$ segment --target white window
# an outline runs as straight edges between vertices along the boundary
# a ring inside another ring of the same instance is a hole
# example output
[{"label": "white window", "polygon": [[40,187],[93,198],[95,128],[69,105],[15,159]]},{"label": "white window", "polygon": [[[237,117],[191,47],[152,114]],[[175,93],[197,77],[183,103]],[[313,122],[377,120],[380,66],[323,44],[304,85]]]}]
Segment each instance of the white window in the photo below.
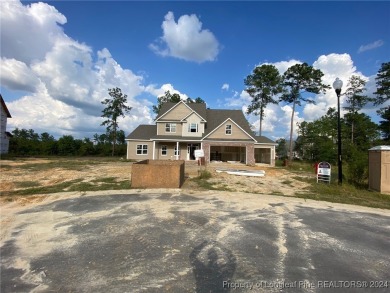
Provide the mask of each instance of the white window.
[{"label": "white window", "polygon": [[166,156],[167,154],[167,146],[166,145],[162,145],[161,148],[161,154],[162,156]]},{"label": "white window", "polygon": [[231,135],[232,133],[232,125],[231,124],[227,124],[225,128],[225,134],[227,135]]},{"label": "white window", "polygon": [[175,133],[176,131],[176,124],[174,123],[166,123],[166,132],[168,132]]},{"label": "white window", "polygon": [[178,149],[177,146],[175,146],[174,151],[174,155],[176,156],[180,156],[180,146]]},{"label": "white window", "polygon": [[148,145],[137,145],[136,151],[137,155],[147,155],[148,151]]},{"label": "white window", "polygon": [[196,123],[190,123],[188,126],[188,132],[194,132],[194,133],[198,132],[198,124]]}]

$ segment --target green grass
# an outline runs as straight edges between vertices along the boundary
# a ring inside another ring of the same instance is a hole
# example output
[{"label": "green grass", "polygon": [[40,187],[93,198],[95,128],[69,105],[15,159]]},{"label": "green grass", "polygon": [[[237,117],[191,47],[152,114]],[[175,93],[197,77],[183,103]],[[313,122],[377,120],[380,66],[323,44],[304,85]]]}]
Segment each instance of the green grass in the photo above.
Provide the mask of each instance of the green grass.
[{"label": "green grass", "polygon": [[80,171],[85,169],[92,165],[101,164],[101,162],[97,161],[88,161],[68,160],[56,160],[56,161],[44,163],[29,163],[13,167],[18,169],[27,170],[31,172],[38,171],[44,171],[53,169],[58,168],[75,171]]},{"label": "green grass", "polygon": [[59,183],[54,185],[48,186],[44,186],[34,187],[23,189],[11,191],[2,192],[2,196],[23,195],[45,194],[48,193],[56,193],[66,191],[66,189],[75,184],[83,180],[81,179],[74,179],[76,180],[67,181]]},{"label": "green grass", "polygon": [[8,170],[13,168],[16,169],[27,170],[32,172],[37,171],[43,171],[52,169],[56,168],[60,168],[68,170],[80,171],[92,166],[105,163],[114,162],[120,162],[127,163],[132,161],[115,157],[48,157],[46,158],[39,158],[41,159],[48,160],[48,162],[40,163],[31,163],[31,158],[13,158],[12,161],[22,163],[27,161],[30,163],[22,164],[15,166],[11,166],[7,164],[0,163],[0,170]]},{"label": "green grass", "polygon": [[292,181],[287,179],[287,180],[282,181],[281,183],[286,185],[291,186],[292,182]]},{"label": "green grass", "polygon": [[296,193],[295,196],[301,198],[332,202],[339,203],[352,204],[370,207],[379,208],[390,209],[390,195],[383,194],[365,189],[359,188],[353,185],[344,182],[341,186],[335,181],[331,182],[330,184],[324,183],[317,183],[316,179],[300,178],[294,178],[306,182],[310,184],[309,188],[304,192]]},{"label": "green grass", "polygon": [[198,177],[199,179],[203,179],[206,180],[211,178],[212,176],[212,174],[207,170],[200,170],[199,173]]},{"label": "green grass", "polygon": [[115,184],[117,183],[116,179],[118,178],[115,177],[107,177],[103,178],[100,178],[92,180],[91,181],[91,182],[98,183],[102,183]]},{"label": "green grass", "polygon": [[72,191],[86,192],[87,191],[114,190],[130,189],[131,185],[130,180],[116,181],[114,177],[109,177],[107,178],[102,178],[102,180],[97,179],[90,182],[83,182],[82,179],[77,179],[60,183],[54,185],[48,186],[44,186],[30,187],[27,185],[36,185],[32,182],[26,184],[28,188],[12,191],[2,192],[2,196],[24,195],[45,194]]},{"label": "green grass", "polygon": [[19,181],[21,182],[16,182],[14,183],[17,189],[18,188],[27,188],[36,187],[40,186],[40,183],[35,181]]},{"label": "green grass", "polygon": [[[76,191],[83,192],[90,191],[111,190],[131,189],[131,184],[129,180],[124,180],[126,181],[114,182],[112,183],[94,184],[90,182],[82,182],[73,185],[68,188],[67,191]],[[96,179],[95,182],[97,181]]]}]

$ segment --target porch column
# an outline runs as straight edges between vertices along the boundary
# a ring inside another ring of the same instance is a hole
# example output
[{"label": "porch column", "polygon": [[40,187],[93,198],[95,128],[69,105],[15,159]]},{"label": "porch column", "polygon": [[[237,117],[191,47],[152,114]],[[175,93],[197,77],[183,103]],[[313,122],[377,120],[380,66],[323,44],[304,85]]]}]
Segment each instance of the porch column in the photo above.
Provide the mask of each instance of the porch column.
[{"label": "porch column", "polygon": [[246,164],[250,166],[254,166],[255,164],[254,148],[254,144],[246,144]]},{"label": "porch column", "polygon": [[208,142],[203,142],[202,144],[202,148],[204,151],[204,155],[205,161],[206,163],[210,163],[210,143]]},{"label": "porch column", "polygon": [[177,142],[176,145],[176,160],[179,160],[179,155],[180,151],[179,146],[179,142]]},{"label": "porch column", "polygon": [[153,150],[152,159],[155,160],[155,149],[156,145],[154,140],[153,143]]}]

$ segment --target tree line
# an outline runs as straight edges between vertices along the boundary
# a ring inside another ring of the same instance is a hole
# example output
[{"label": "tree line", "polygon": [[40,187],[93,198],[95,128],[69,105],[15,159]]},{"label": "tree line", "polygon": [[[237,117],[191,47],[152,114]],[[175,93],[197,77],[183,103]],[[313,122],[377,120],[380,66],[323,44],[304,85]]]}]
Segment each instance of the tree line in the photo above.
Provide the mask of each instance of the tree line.
[{"label": "tree line", "polygon": [[[354,184],[362,184],[368,177],[368,149],[377,145],[390,145],[390,106],[385,106],[377,109],[377,113],[382,120],[378,124],[374,123],[368,115],[359,112],[370,102],[379,107],[390,100],[390,62],[383,63],[376,77],[376,84],[377,88],[373,97],[366,96],[365,80],[356,75],[352,75],[347,82],[346,89],[344,92],[346,103],[344,107],[346,114],[340,120],[341,127],[342,159],[347,165],[347,169],[346,176],[348,181]],[[284,158],[288,156],[315,162],[327,161],[334,165],[337,160],[337,152],[338,112],[336,108],[330,107],[325,115],[311,122],[304,121],[297,124],[298,128],[298,136],[294,143],[283,138],[277,140],[278,145],[276,151],[279,157]],[[286,146],[288,142],[290,147]]]},{"label": "tree line", "polygon": [[[77,139],[70,135],[64,135],[57,140],[54,136],[46,132],[39,134],[32,129],[21,129],[17,128],[12,131],[9,148],[9,154],[21,156],[34,156],[38,155],[47,156],[53,156],[57,155],[62,156],[121,156],[126,155],[127,147],[124,130],[119,130],[118,118],[123,117],[133,109],[126,105],[127,101],[127,95],[123,93],[120,88],[107,89],[110,97],[105,99],[101,103],[106,106],[102,111],[101,117],[105,119],[100,126],[106,126],[106,133],[100,135],[96,133],[92,138]],[[167,90],[165,94],[157,99],[157,105],[153,106],[153,110],[157,115],[161,107],[164,102],[178,102],[182,99],[179,94],[172,94]],[[204,103],[204,100],[199,97],[195,99],[187,98],[186,103]]]},{"label": "tree line", "polygon": [[[244,82],[246,86],[246,91],[252,98],[251,102],[247,109],[247,114],[259,115],[259,122],[260,136],[262,131],[262,122],[264,118],[264,112],[268,104],[275,104],[282,102],[292,105],[288,158],[292,161],[294,152],[293,143],[294,115],[296,107],[306,103],[316,103],[308,97],[308,93],[314,94],[325,93],[331,87],[323,83],[322,78],[324,74],[318,69],[304,63],[291,66],[282,76],[274,65],[266,64],[256,67],[251,74],[247,76]],[[390,98],[390,62],[383,63],[376,76],[376,83],[377,89],[373,97],[366,96],[366,81],[357,75],[353,75],[349,78],[346,91],[342,93],[346,98],[346,104],[344,108],[347,112],[343,119],[343,125],[342,130],[344,134],[342,140],[348,148],[350,144],[352,148],[367,152],[367,140],[373,142],[373,137],[378,137],[381,131],[384,144],[388,144],[390,140],[390,106],[379,108],[376,113],[383,119],[378,126],[366,115],[359,112],[370,102],[377,106],[384,105]],[[335,109],[330,108],[325,116],[311,123],[304,122],[299,124],[299,138],[303,141],[300,145],[305,145],[308,149],[313,148],[321,149],[321,154],[326,151],[319,146],[325,143],[335,143],[334,131],[337,131],[337,121],[334,120],[337,115]],[[327,123],[332,124],[332,129],[328,132],[320,128]],[[310,154],[309,159],[317,159],[314,151],[305,150]],[[362,142],[362,133],[366,133],[367,128],[371,131]],[[348,137],[344,136],[348,132]]]},{"label": "tree line", "polygon": [[[26,156],[107,156],[112,155],[113,140],[111,135],[107,133],[103,134],[96,134],[92,138],[77,139],[70,135],[64,135],[58,139],[55,139],[54,136],[46,132],[40,134],[35,132],[33,129],[21,129],[17,128],[11,132],[13,136],[10,140],[9,151],[9,155]],[[125,141],[125,134],[123,130],[118,130],[116,134],[116,139],[115,143],[117,146],[115,155],[122,156],[126,155],[127,145]]]}]

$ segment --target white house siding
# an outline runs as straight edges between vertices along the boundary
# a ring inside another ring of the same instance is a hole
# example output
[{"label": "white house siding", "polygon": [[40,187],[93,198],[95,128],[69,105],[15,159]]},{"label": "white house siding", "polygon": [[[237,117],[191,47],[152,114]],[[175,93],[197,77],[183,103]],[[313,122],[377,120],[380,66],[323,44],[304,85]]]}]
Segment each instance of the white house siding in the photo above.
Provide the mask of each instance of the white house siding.
[{"label": "white house siding", "polygon": [[[227,139],[231,140],[240,139],[250,139],[250,137],[234,123],[232,121],[228,120],[219,127],[213,132],[209,135],[206,137],[209,139],[216,139],[214,140],[223,139]],[[226,134],[226,125],[231,125],[231,134]]]},{"label": "white house siding", "polygon": [[[164,160],[175,160],[176,158],[174,152],[174,150],[176,146],[176,142],[156,142],[156,155],[155,159]],[[184,143],[179,143],[180,156],[179,159],[185,159],[186,151],[186,144]],[[166,155],[162,155],[162,146],[166,146],[167,153]]]},{"label": "white house siding", "polygon": [[5,154],[8,153],[9,145],[9,139],[7,135],[6,134],[7,119],[7,115],[2,105],[1,107],[1,132],[0,137],[1,143],[0,152],[1,154]]},{"label": "white house siding", "polygon": [[160,121],[167,120],[175,120],[179,121],[181,120],[191,113],[192,111],[190,108],[183,103],[180,103],[171,110],[172,111],[169,111],[164,115],[159,118]]},{"label": "white house siding", "polygon": [[166,123],[171,123],[169,122],[158,122],[157,125],[157,133],[158,135],[175,136],[180,136],[182,132],[182,125],[179,121],[179,123],[173,122],[171,122],[176,124],[176,132],[166,132]]},{"label": "white house siding", "polygon": [[[202,136],[204,132],[204,123],[201,123],[201,118],[200,120],[199,116],[194,113],[193,113],[185,119],[186,121],[187,122],[183,123],[182,132],[182,136],[185,137],[191,136],[192,137],[202,137]],[[191,123],[196,123],[198,126],[198,132],[190,132],[189,133],[188,128]]]}]

